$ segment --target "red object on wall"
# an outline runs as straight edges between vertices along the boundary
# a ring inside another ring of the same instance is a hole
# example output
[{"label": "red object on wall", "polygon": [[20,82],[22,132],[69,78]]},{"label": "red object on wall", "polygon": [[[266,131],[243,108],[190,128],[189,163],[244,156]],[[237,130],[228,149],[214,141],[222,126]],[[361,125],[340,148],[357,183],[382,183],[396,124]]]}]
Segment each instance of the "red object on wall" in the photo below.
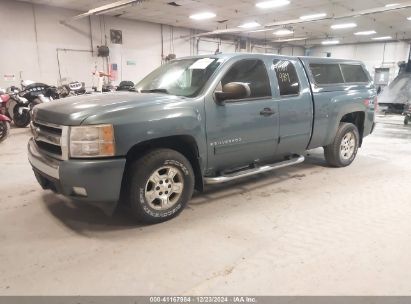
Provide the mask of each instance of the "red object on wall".
[{"label": "red object on wall", "polygon": [[118,65],[115,63],[111,63],[113,64],[110,64],[109,72],[110,76],[110,80],[115,81],[117,80],[118,74]]}]

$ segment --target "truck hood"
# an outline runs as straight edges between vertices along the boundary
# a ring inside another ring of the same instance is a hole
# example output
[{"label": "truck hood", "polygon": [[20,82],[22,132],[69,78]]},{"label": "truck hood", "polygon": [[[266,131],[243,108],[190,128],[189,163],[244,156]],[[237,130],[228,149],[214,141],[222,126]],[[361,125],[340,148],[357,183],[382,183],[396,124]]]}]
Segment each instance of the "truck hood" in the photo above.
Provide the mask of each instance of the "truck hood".
[{"label": "truck hood", "polygon": [[117,111],[126,111],[131,108],[144,107],[151,105],[166,103],[181,100],[180,97],[163,94],[148,93],[126,92],[115,92],[111,93],[105,93],[71,97],[42,104],[35,107],[34,112],[34,119],[40,121],[61,125],[80,125],[84,120],[93,115],[97,115]]}]

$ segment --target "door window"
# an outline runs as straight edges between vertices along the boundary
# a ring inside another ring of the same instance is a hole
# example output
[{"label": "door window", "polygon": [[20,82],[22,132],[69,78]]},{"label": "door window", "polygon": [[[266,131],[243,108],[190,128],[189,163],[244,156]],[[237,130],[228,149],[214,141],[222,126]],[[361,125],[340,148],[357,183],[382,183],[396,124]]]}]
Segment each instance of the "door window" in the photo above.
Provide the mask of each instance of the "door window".
[{"label": "door window", "polygon": [[245,59],[247,60],[242,60],[234,64],[230,69],[224,76],[221,81],[222,86],[231,82],[239,82],[247,84],[249,86],[251,93],[250,98],[254,98],[271,97],[271,88],[269,79],[265,65],[261,60],[251,59]]},{"label": "door window", "polygon": [[282,96],[299,95],[300,91],[300,85],[298,76],[295,67],[290,60],[274,60],[273,64],[273,68],[276,74],[278,82],[281,97]]}]

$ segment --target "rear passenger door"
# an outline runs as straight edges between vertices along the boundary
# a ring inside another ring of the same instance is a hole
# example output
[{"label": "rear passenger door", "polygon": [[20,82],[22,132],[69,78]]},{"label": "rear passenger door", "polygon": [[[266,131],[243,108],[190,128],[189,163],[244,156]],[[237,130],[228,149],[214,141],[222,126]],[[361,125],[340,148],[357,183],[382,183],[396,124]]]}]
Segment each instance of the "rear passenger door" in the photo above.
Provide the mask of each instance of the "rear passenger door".
[{"label": "rear passenger door", "polygon": [[277,155],[293,153],[301,153],[305,150],[309,142],[312,130],[313,108],[311,93],[308,80],[305,74],[304,69],[301,63],[298,59],[285,59],[279,58],[272,61],[271,71],[277,81],[277,95],[279,107],[279,141],[277,151]]}]

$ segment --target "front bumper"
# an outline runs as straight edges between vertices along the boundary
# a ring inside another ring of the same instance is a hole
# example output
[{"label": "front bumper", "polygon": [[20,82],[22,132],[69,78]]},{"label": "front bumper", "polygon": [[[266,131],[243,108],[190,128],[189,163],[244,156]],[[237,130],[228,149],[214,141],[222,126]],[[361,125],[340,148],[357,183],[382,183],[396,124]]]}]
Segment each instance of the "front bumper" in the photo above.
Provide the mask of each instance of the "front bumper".
[{"label": "front bumper", "polygon": [[[112,212],[119,201],[122,181],[126,160],[125,158],[104,159],[90,160],[68,160],[60,161],[42,154],[37,147],[33,139],[30,139],[28,146],[28,158],[37,179],[43,189],[49,189],[74,199],[87,202],[98,206],[108,213]],[[86,191],[79,191],[75,189],[83,189]]]}]

